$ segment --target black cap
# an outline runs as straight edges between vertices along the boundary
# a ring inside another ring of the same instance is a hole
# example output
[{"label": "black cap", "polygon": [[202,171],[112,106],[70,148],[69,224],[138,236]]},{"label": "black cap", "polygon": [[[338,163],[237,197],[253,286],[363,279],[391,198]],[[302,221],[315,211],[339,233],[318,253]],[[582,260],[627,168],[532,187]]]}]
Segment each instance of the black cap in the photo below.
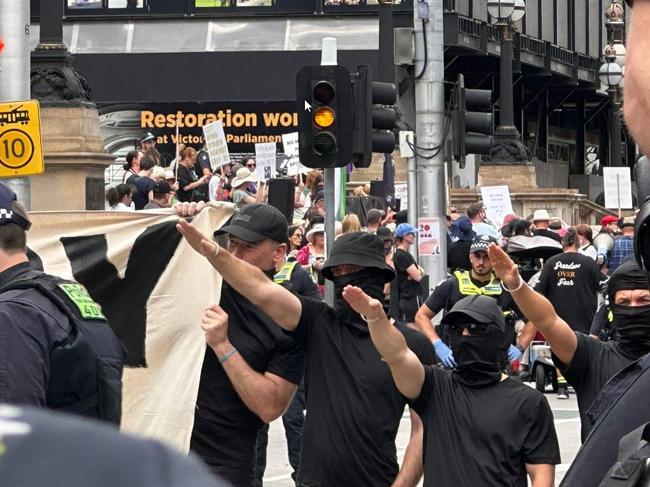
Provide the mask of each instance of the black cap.
[{"label": "black cap", "polygon": [[271,240],[278,243],[286,243],[287,239],[288,225],[285,216],[277,209],[272,206],[263,204],[250,204],[245,206],[232,217],[229,224],[214,232],[215,236],[225,234],[229,234],[247,242],[256,242],[267,239]]},{"label": "black cap", "polygon": [[16,213],[13,204],[17,201],[17,197],[13,190],[4,184],[0,182],[0,226],[12,223],[17,225],[27,231],[31,226],[31,221]]},{"label": "black cap", "polygon": [[140,143],[143,143],[149,141],[153,141],[157,138],[150,132],[146,132],[140,140]]},{"label": "black cap", "polygon": [[479,235],[474,238],[470,247],[470,253],[474,253],[479,251],[483,251],[487,252],[488,246],[489,248],[490,243],[497,243],[496,239],[488,235]]},{"label": "black cap", "polygon": [[456,302],[450,311],[444,315],[441,321],[442,324],[459,324],[466,323],[468,320],[475,323],[493,324],[502,331],[505,332],[505,320],[502,312],[497,303],[496,298],[480,295],[468,296]]},{"label": "black cap", "polygon": [[394,270],[386,264],[384,253],[384,246],[382,241],[378,236],[366,232],[354,232],[341,235],[332,245],[330,255],[322,268],[321,273],[326,279],[332,280],[333,277],[331,271],[333,267],[346,264],[351,265],[357,265],[367,268],[374,268],[379,270],[385,275],[385,282],[389,282],[393,280],[395,276]]},{"label": "black cap", "polygon": [[167,181],[163,180],[158,180],[154,185],[152,191],[155,196],[162,196],[171,192],[172,190],[171,186]]},{"label": "black cap", "polygon": [[384,226],[381,226],[377,228],[376,235],[378,237],[383,241],[391,241],[393,237],[393,232],[388,227]]}]

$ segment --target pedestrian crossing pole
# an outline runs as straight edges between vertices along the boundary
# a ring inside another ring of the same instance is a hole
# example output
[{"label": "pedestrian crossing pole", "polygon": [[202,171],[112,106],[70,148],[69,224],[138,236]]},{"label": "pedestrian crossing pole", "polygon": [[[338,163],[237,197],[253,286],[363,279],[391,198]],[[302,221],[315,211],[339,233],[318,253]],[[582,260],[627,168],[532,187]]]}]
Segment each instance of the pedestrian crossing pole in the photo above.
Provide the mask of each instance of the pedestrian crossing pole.
[{"label": "pedestrian crossing pole", "polygon": [[[31,91],[30,84],[30,2],[26,0],[0,0],[0,38],[5,47],[0,51],[0,102],[29,100]],[[10,187],[17,195],[19,200],[27,209],[31,208],[30,178],[26,177],[1,179],[0,181]]]}]

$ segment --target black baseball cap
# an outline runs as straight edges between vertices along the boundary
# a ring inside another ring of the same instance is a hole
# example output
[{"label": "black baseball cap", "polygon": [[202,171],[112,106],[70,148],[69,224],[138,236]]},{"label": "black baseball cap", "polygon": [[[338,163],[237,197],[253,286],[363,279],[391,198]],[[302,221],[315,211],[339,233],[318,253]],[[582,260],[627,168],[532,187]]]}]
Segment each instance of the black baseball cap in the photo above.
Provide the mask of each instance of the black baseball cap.
[{"label": "black baseball cap", "polygon": [[158,196],[162,196],[171,192],[172,192],[172,190],[171,186],[167,181],[163,180],[158,180],[154,185],[152,191],[154,195]]},{"label": "black baseball cap", "polygon": [[372,268],[377,269],[383,273],[385,278],[385,282],[389,282],[393,280],[395,276],[394,270],[386,264],[384,252],[384,245],[382,240],[377,236],[367,232],[354,232],[341,235],[333,244],[331,250],[329,257],[322,268],[321,273],[326,279],[333,280],[331,269],[339,265],[349,264],[361,266],[365,268]]},{"label": "black baseball cap", "polygon": [[140,140],[140,143],[143,143],[149,141],[155,141],[156,139],[156,137],[150,132],[146,132],[142,137]]},{"label": "black baseball cap", "polygon": [[268,239],[278,243],[286,243],[287,239],[288,227],[287,221],[284,215],[277,209],[272,206],[263,204],[250,204],[246,205],[233,216],[228,224],[214,232],[214,237],[224,234],[228,234],[250,243],[257,242]]},{"label": "black baseball cap", "polygon": [[18,214],[16,206],[13,204],[17,202],[17,197],[14,191],[4,184],[0,182],[0,226],[12,223],[17,225],[26,231],[31,227],[31,223],[28,218],[26,212],[25,215]]},{"label": "black baseball cap", "polygon": [[496,239],[488,235],[479,235],[474,238],[470,247],[470,253],[474,253],[476,252],[483,251],[487,252],[490,243],[497,243]]},{"label": "black baseball cap", "polygon": [[491,297],[480,295],[472,295],[464,298],[455,303],[451,310],[442,317],[441,324],[460,324],[467,323],[468,321],[476,323],[490,324],[494,325],[503,332],[505,332],[505,320],[502,312],[497,303],[497,300]]}]

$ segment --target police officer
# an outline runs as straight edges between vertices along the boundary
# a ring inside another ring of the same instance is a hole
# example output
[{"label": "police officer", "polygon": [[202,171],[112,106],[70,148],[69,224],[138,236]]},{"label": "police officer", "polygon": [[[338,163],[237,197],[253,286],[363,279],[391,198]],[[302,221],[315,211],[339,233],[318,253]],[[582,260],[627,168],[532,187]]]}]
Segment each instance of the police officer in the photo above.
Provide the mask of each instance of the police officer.
[{"label": "police officer", "polygon": [[[416,328],[432,342],[439,360],[446,368],[454,368],[456,364],[452,351],[448,346],[449,336],[445,328],[436,329],[430,325],[435,315],[442,310],[448,312],[456,302],[467,296],[482,295],[496,298],[500,308],[506,312],[506,334],[510,344],[514,341],[515,306],[509,294],[503,291],[500,281],[493,272],[487,252],[490,243],[496,243],[495,239],[487,235],[480,235],[475,238],[470,247],[469,256],[471,264],[471,271],[459,270],[455,271],[451,276],[439,284],[418,311],[416,315]],[[523,350],[511,344],[507,352],[508,360],[512,361],[520,358]]]},{"label": "police officer", "polygon": [[27,213],[12,190],[0,182],[0,402],[46,407],[120,424],[121,411],[121,382],[124,354],[123,348],[107,322],[99,305],[94,302],[82,285],[34,270],[29,262],[26,251],[26,233],[31,225]]}]

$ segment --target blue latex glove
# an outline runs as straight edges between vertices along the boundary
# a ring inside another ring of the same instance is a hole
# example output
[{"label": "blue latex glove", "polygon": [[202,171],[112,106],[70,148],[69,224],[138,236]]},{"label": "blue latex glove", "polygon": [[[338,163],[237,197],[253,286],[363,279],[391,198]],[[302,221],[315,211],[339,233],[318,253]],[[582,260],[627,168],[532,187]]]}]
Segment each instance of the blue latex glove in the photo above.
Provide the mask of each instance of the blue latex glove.
[{"label": "blue latex glove", "polygon": [[522,356],[522,351],[514,345],[510,345],[508,352],[508,359],[511,363],[512,362],[516,360],[520,360]]},{"label": "blue latex glove", "polygon": [[450,369],[456,366],[452,351],[441,339],[439,339],[435,341],[434,340],[433,344],[436,354],[442,363],[445,367]]}]

